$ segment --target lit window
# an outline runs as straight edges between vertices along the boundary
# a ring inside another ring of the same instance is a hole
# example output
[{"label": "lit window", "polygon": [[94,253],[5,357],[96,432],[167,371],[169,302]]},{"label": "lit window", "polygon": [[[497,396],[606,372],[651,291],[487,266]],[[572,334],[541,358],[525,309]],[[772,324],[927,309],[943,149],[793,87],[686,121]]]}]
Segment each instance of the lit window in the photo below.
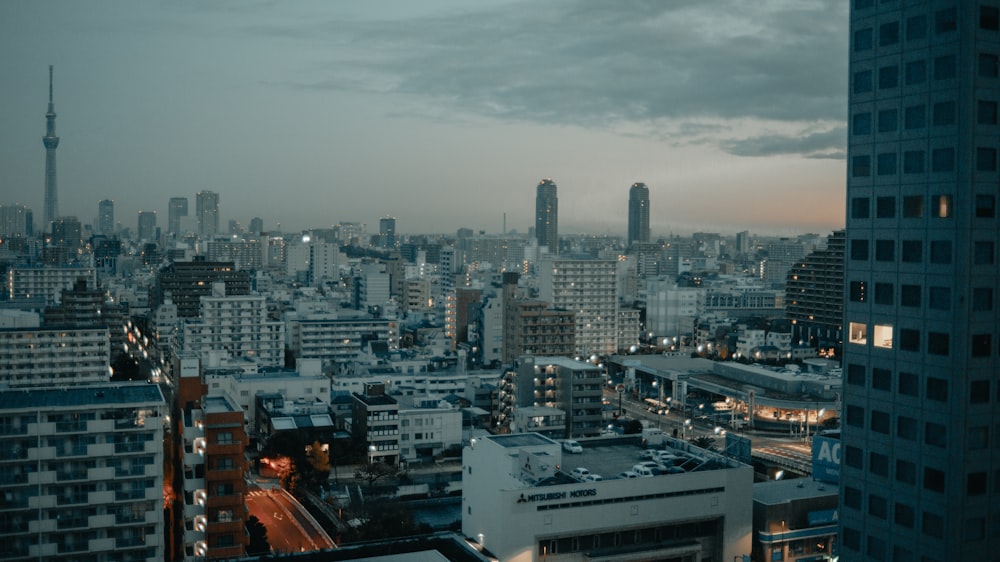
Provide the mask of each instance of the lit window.
[{"label": "lit window", "polygon": [[875,325],[873,333],[873,344],[877,347],[888,348],[892,348],[893,339],[893,329],[891,325]]},{"label": "lit window", "polygon": [[861,344],[867,344],[867,328],[866,324],[862,323],[851,322],[849,325],[850,331],[850,343]]}]

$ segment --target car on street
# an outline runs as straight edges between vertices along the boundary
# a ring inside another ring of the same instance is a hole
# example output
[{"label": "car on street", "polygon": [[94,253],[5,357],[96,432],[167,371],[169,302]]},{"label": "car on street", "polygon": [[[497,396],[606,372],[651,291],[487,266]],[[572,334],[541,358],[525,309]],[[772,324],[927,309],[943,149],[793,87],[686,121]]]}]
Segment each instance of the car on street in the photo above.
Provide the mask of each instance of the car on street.
[{"label": "car on street", "polygon": [[562,448],[566,451],[573,453],[582,453],[583,449],[581,445],[575,440],[564,440],[562,443]]}]

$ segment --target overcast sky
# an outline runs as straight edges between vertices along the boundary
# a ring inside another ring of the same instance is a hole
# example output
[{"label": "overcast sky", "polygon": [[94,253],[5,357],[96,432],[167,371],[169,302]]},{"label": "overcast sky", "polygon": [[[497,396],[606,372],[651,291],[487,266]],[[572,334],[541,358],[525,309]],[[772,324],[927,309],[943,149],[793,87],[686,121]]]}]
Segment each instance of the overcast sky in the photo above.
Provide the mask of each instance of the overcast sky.
[{"label": "overcast sky", "polygon": [[535,186],[544,177],[558,184],[560,232],[626,233],[628,187],[637,180],[649,185],[653,236],[698,231],[825,234],[844,225],[848,7],[842,0],[468,1],[279,2],[261,1],[7,1],[0,1],[0,204],[23,203],[42,217],[48,65],[55,64],[59,212],[91,223],[103,198],[115,200],[116,221],[134,229],[138,210],[154,210],[164,228],[169,197],[188,196],[192,213],[197,190],[219,192],[221,222],[263,217],[266,229],[296,230],[354,220],[377,232],[379,217],[395,215],[400,233],[451,233],[462,226],[497,234],[506,228],[523,232],[533,225]]}]

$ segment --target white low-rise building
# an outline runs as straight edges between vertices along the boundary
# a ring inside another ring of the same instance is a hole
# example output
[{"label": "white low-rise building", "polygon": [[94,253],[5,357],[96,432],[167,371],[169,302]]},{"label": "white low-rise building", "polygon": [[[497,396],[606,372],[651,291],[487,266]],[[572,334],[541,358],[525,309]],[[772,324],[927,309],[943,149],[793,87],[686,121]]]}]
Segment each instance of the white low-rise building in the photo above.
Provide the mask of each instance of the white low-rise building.
[{"label": "white low-rise building", "polygon": [[[639,462],[640,445],[637,439],[599,439],[582,441],[583,453],[564,454],[559,443],[536,433],[520,433],[476,438],[463,451],[462,532],[497,558],[506,562],[549,561],[694,560],[729,561],[751,554],[753,467],[674,439],[665,440],[676,462],[669,472],[654,476],[623,478],[614,476]],[[597,482],[570,474],[602,475]]]}]

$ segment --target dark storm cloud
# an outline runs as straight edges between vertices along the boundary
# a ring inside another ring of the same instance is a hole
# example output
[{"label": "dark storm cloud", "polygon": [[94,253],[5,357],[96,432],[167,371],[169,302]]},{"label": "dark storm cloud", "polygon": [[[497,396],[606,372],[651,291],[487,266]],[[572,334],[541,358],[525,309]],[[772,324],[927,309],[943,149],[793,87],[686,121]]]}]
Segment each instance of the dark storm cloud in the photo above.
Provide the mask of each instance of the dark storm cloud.
[{"label": "dark storm cloud", "polygon": [[[315,88],[356,88],[421,96],[446,109],[509,120],[594,127],[639,124],[654,135],[661,121],[672,121],[675,132],[692,126],[676,123],[696,119],[773,121],[798,124],[803,130],[815,122],[843,121],[846,104],[846,6],[840,1],[747,2],[742,0],[648,2],[640,0],[617,2],[568,1],[525,3],[448,15],[417,18],[319,22],[312,26],[311,37],[331,46],[330,77],[307,84]],[[793,134],[785,144],[779,136],[760,137],[756,142],[732,139],[741,133],[719,135],[720,146],[737,154],[778,154],[839,155],[843,152],[844,136],[830,133],[812,134],[803,145]],[[255,32],[292,38],[285,28],[256,28]],[[338,43],[352,48],[336,49]]]}]

